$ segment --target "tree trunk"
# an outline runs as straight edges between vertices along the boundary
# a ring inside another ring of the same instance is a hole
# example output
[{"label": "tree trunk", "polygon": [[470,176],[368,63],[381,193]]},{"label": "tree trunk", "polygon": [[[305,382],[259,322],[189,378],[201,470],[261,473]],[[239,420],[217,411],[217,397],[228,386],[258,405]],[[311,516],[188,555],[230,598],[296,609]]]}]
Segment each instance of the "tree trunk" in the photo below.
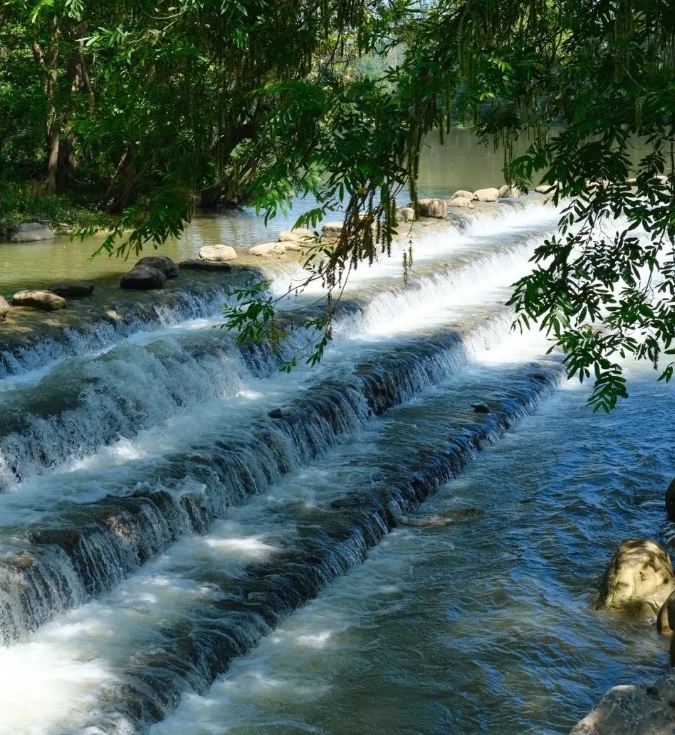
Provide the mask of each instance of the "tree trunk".
[{"label": "tree trunk", "polygon": [[36,39],[33,43],[33,55],[43,74],[43,89],[47,102],[46,137],[47,159],[47,175],[45,183],[45,193],[50,194],[56,193],[57,187],[58,165],[62,122],[58,113],[56,96],[58,80],[57,64],[59,55],[58,44],[59,29],[58,16],[52,19],[49,46],[46,53]]},{"label": "tree trunk", "polygon": [[136,171],[134,165],[134,158],[136,150],[136,145],[130,145],[121,158],[118,164],[115,175],[111,183],[107,193],[107,209],[112,213],[118,214],[122,212],[128,204],[133,201],[136,176]]}]

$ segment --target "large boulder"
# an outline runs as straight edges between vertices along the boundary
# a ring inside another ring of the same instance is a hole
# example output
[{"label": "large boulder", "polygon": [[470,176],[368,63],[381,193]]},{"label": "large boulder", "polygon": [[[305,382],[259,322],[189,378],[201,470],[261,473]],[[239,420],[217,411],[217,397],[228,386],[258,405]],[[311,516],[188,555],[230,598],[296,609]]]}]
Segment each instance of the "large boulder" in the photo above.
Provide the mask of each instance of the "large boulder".
[{"label": "large boulder", "polygon": [[89,282],[75,281],[65,281],[63,282],[56,282],[50,285],[48,290],[64,298],[75,298],[86,297],[92,295],[95,285]]},{"label": "large boulder", "polygon": [[447,204],[451,207],[470,208],[475,208],[475,207],[471,200],[467,198],[461,197],[457,197],[452,199]]},{"label": "large boulder", "polygon": [[120,288],[130,290],[149,290],[162,288],[166,282],[166,275],[160,270],[146,266],[137,266],[130,271],[123,275],[120,281]]},{"label": "large boulder", "polygon": [[12,242],[27,242],[40,241],[54,239],[55,235],[48,226],[37,222],[21,224],[13,234],[11,238]]},{"label": "large boulder", "polygon": [[210,272],[228,272],[232,270],[232,266],[228,263],[224,262],[214,262],[199,260],[186,260],[179,263],[181,270],[190,270]]},{"label": "large boulder", "polygon": [[278,238],[279,242],[305,242],[314,240],[314,234],[311,230],[304,228],[299,228],[281,232]]},{"label": "large boulder", "polygon": [[610,690],[590,713],[571,730],[570,735],[673,735],[675,731],[675,709],[672,703],[675,698],[675,673],[671,670],[665,674],[652,685],[646,686],[623,685],[617,686]]},{"label": "large boulder", "polygon": [[606,608],[648,610],[658,613],[671,593],[675,590],[675,576],[670,558],[666,549],[651,539],[630,539],[622,542],[613,556],[603,577],[599,601],[599,606]]},{"label": "large boulder", "polygon": [[490,188],[480,189],[473,192],[473,200],[481,202],[498,202],[500,198],[500,191],[496,188],[492,187]]},{"label": "large boulder", "polygon": [[325,224],[322,228],[322,232],[325,237],[330,238],[335,238],[339,237],[342,231],[343,227],[343,223],[338,221],[333,221]]},{"label": "large boulder", "polygon": [[135,267],[143,266],[157,269],[163,272],[168,280],[179,276],[179,272],[178,268],[171,258],[164,256],[147,256],[142,258],[136,263]]},{"label": "large boulder", "polygon": [[0,321],[4,321],[11,307],[7,301],[4,297],[0,296]]},{"label": "large boulder", "polygon": [[450,201],[457,198],[465,198],[471,200],[473,199],[473,192],[466,190],[457,190],[450,196]]},{"label": "large boulder", "polygon": [[23,290],[14,294],[12,298],[12,304],[15,306],[22,306],[47,311],[53,311],[66,308],[66,300],[60,296],[49,291],[35,290]]},{"label": "large boulder", "polygon": [[420,215],[426,217],[444,219],[447,215],[447,204],[445,201],[438,199],[425,198],[418,201]]},{"label": "large boulder", "polygon": [[224,262],[236,259],[237,255],[233,247],[221,244],[211,246],[204,246],[199,251],[199,259],[210,262]]}]

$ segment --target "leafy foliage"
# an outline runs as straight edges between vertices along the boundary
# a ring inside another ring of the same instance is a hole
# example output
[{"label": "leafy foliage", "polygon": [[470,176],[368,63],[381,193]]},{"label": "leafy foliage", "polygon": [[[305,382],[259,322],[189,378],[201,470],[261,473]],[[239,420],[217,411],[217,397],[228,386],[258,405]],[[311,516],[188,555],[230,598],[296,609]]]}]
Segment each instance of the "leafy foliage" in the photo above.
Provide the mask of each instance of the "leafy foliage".
[{"label": "leafy foliage", "polygon": [[[553,199],[567,203],[558,234],[537,248],[532,273],[517,283],[511,301],[521,328],[538,323],[565,352],[569,373],[595,380],[592,405],[608,411],[626,392],[620,361],[626,354],[651,361],[666,381],[673,375],[675,267],[675,77],[675,7],[670,0],[288,0],[177,0],[173,2],[84,3],[79,0],[5,0],[0,7],[0,46],[5,64],[0,76],[0,98],[8,112],[0,114],[0,167],[6,183],[31,180],[42,170],[44,192],[87,190],[93,203],[120,216],[102,250],[121,255],[178,235],[193,213],[196,196],[203,205],[223,199],[253,202],[268,218],[287,206],[290,196],[312,196],[318,204],[297,222],[312,229],[332,210],[344,211],[345,225],[337,242],[312,251],[307,281],[320,280],[327,288],[325,316],[312,326],[321,332],[316,359],[330,337],[332,315],[348,275],[361,264],[389,254],[396,231],[396,198],[407,185],[414,202],[420,152],[425,136],[434,131],[442,138],[453,120],[461,119],[504,150],[506,180],[526,187],[542,179],[553,187]],[[231,325],[250,337],[276,340],[274,306],[263,292],[255,292],[228,316]],[[513,161],[513,142],[523,134],[531,137],[528,153]]]}]

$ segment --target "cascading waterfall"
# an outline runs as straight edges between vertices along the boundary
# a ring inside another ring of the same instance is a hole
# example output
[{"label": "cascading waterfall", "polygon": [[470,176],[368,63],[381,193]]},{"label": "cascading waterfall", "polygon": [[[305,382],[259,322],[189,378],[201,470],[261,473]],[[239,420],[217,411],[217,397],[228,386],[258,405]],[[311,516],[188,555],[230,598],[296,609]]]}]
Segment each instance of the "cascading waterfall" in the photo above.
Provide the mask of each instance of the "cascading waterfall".
[{"label": "cascading waterfall", "polygon": [[[5,380],[0,382],[0,571],[0,670],[8,670],[20,660],[26,677],[50,677],[27,664],[44,648],[57,651],[83,689],[61,687],[59,704],[42,709],[3,701],[0,730],[49,735],[72,733],[141,734],[176,708],[185,691],[204,692],[233,659],[254,646],[286,616],[362,560],[403,515],[412,514],[435,488],[460,473],[473,458],[554,391],[562,376],[559,361],[542,358],[547,348],[541,335],[509,335],[508,286],[526,267],[531,250],[555,222],[555,210],[533,207],[504,217],[475,221],[464,230],[436,225],[415,244],[415,269],[407,285],[401,283],[398,264],[387,261],[359,271],[347,289],[336,322],[334,343],[317,369],[300,368],[289,376],[276,371],[280,358],[261,348],[237,348],[230,334],[212,328],[225,292],[208,291],[166,314],[154,307],[151,319],[80,342],[72,335],[61,344],[4,359]],[[249,514],[246,536],[236,535],[229,518]],[[273,288],[281,293],[294,273],[281,272]],[[310,291],[305,298],[288,302],[288,308],[303,307],[317,296]],[[111,623],[117,632],[114,646],[103,638]],[[476,414],[470,404],[486,404]]]}]

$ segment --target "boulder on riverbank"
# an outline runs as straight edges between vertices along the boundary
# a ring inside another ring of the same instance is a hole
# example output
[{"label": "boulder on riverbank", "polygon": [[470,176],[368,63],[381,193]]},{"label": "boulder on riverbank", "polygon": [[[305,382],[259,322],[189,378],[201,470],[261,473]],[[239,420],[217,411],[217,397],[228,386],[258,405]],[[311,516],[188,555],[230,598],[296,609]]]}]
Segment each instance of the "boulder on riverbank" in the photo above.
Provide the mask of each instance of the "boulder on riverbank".
[{"label": "boulder on riverbank", "polygon": [[175,278],[179,276],[179,272],[178,268],[171,258],[164,256],[147,256],[142,258],[136,263],[135,267],[143,266],[146,267],[154,268],[164,273],[167,279]]},{"label": "boulder on riverbank", "polygon": [[420,215],[424,217],[443,219],[447,217],[447,204],[444,200],[433,198],[426,198],[418,201]]},{"label": "boulder on riverbank", "polygon": [[35,222],[31,223],[25,223],[20,225],[11,237],[11,242],[30,242],[54,239],[55,235],[49,227],[41,223]]},{"label": "boulder on riverbank", "polygon": [[66,300],[62,297],[49,291],[35,290],[23,290],[14,294],[12,298],[12,305],[37,309],[44,311],[54,311],[66,308]]},{"label": "boulder on riverbank", "polygon": [[658,614],[668,597],[675,589],[675,577],[671,560],[666,549],[651,539],[630,539],[622,542],[613,556],[603,577],[599,601],[599,607],[619,609],[650,610]]},{"label": "boulder on riverbank", "polygon": [[146,266],[136,266],[135,268],[123,275],[119,282],[122,289],[135,290],[146,290],[159,289],[163,288],[166,282],[166,275],[158,269]]},{"label": "boulder on riverbank", "polygon": [[475,201],[491,203],[498,202],[500,198],[500,193],[497,188],[491,187],[493,188],[488,188],[476,190],[473,194],[473,200]]},{"label": "boulder on riverbank", "polygon": [[218,244],[213,246],[204,246],[199,251],[199,259],[209,262],[225,262],[233,260],[237,258],[237,254],[233,247],[221,244]]},{"label": "boulder on riverbank", "polygon": [[0,321],[5,321],[6,316],[10,309],[10,305],[4,297],[0,296]]},{"label": "boulder on riverbank", "polygon": [[94,289],[94,284],[89,282],[77,281],[65,281],[63,282],[57,282],[50,285],[48,290],[64,298],[78,298],[91,296]]},{"label": "boulder on riverbank", "polygon": [[228,272],[232,270],[232,266],[226,262],[214,262],[199,260],[184,260],[186,261],[181,261],[179,265],[182,270],[186,270],[210,272]]}]

